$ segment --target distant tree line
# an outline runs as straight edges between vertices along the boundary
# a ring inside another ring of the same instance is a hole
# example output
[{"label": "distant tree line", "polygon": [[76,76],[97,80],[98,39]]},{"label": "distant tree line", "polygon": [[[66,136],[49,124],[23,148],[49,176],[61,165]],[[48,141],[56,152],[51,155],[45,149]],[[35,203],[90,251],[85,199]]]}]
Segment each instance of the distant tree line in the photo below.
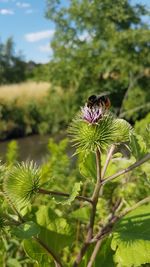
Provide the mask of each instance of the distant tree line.
[{"label": "distant tree line", "polygon": [[45,64],[38,64],[33,61],[26,62],[21,54],[16,54],[15,51],[14,46],[14,42],[12,37],[9,37],[6,41],[5,43],[0,42],[0,85],[5,84],[9,84],[22,82],[29,79],[38,80],[47,80],[49,75],[48,74],[48,66]]},{"label": "distant tree line", "polygon": [[[47,16],[55,25],[55,34],[51,44],[53,51],[53,57],[50,63],[51,67],[51,82],[61,86],[65,91],[71,88],[76,92],[77,104],[83,104],[88,95],[108,91],[117,114],[120,114],[128,119],[136,119],[144,116],[147,110],[144,110],[145,103],[150,104],[150,98],[149,92],[150,88],[150,59],[149,55],[150,51],[150,44],[149,40],[150,32],[150,26],[148,21],[149,13],[148,8],[141,4],[133,4],[128,0],[116,0],[115,3],[111,0],[71,0],[67,5],[63,6],[63,1],[53,0],[47,0]],[[132,109],[132,113],[127,113]]]}]

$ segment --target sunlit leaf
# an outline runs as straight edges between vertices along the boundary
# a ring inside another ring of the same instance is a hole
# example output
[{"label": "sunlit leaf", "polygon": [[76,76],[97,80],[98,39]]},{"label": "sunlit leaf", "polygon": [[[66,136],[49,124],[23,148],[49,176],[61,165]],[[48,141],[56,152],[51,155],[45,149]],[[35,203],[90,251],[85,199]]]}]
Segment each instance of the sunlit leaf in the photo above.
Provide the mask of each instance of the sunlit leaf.
[{"label": "sunlit leaf", "polygon": [[42,248],[42,246],[34,240],[27,240],[27,239],[23,241],[23,246],[26,253],[28,257],[35,261],[36,262],[40,264],[41,263],[43,267],[48,267],[48,263],[50,264],[49,258],[48,254],[44,248]]},{"label": "sunlit leaf", "polygon": [[79,165],[79,168],[80,172],[84,177],[89,178],[95,180],[96,180],[96,158],[94,153],[89,153],[84,156],[83,156],[81,161]]},{"label": "sunlit leaf", "polygon": [[71,211],[70,217],[75,219],[78,220],[85,222],[88,222],[90,217],[90,207],[88,206],[84,206],[86,207],[82,207],[72,212]]},{"label": "sunlit leaf", "polygon": [[31,221],[29,222],[24,223],[19,226],[15,227],[13,227],[12,232],[17,238],[22,239],[28,239],[32,237],[33,236],[34,236],[38,235],[40,231],[40,227],[35,223]]},{"label": "sunlit leaf", "polygon": [[145,153],[146,155],[146,149],[147,151],[145,142],[142,137],[143,136],[137,135],[139,134],[132,133],[130,136],[130,145],[131,151],[133,155],[137,160],[143,157],[144,155]]},{"label": "sunlit leaf", "polygon": [[133,267],[141,266],[141,265],[146,263],[150,263],[150,226],[149,228],[150,222],[150,203],[149,205],[145,205],[138,208],[127,215],[119,221],[114,229],[113,234],[113,236],[111,246],[115,253],[114,259],[116,263],[120,264],[121,266],[130,267],[135,266]]}]

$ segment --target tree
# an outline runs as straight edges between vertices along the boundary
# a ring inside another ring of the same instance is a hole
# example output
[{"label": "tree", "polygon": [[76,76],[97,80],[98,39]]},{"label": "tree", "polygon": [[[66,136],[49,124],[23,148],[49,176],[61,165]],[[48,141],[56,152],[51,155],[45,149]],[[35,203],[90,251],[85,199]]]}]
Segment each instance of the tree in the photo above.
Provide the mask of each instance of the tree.
[{"label": "tree", "polygon": [[73,87],[78,93],[79,98],[85,100],[85,94],[106,91],[113,93],[113,105],[117,107],[121,105],[124,94],[126,100],[128,95],[129,91],[134,90],[135,85],[147,94],[148,88],[148,77],[145,72],[148,68],[150,61],[148,55],[150,51],[149,40],[149,35],[150,31],[147,23],[142,20],[143,16],[148,16],[148,12],[144,6],[137,4],[133,6],[128,0],[117,0],[114,5],[113,0],[71,0],[67,5],[62,5],[62,1],[54,0],[47,0],[47,17],[55,23],[55,34],[51,45],[53,49],[53,59],[51,62],[51,77],[54,82],[59,84],[64,88],[68,88]]},{"label": "tree", "polygon": [[1,42],[0,47],[0,84],[11,83],[23,81],[25,79],[26,63],[23,61],[21,56],[15,54],[13,38],[11,37],[9,37],[3,45]]}]

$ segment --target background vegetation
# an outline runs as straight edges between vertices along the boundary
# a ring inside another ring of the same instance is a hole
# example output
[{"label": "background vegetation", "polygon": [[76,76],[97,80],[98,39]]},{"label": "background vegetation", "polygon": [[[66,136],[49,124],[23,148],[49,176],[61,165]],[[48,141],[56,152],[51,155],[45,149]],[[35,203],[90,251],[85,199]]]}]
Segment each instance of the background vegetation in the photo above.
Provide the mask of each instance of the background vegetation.
[{"label": "background vegetation", "polygon": [[[21,105],[21,99],[18,95],[22,92],[23,95],[22,87],[17,87],[19,92],[14,96],[14,87],[12,87],[12,101],[7,101],[7,91],[3,91],[3,87],[1,87],[0,99],[1,121],[2,119],[0,139],[37,133],[49,133],[58,131],[68,124],[72,116],[86,100],[90,94],[98,94],[104,92],[108,92],[112,105],[112,111],[121,117],[126,119],[132,123],[145,117],[150,109],[150,93],[149,82],[150,78],[149,39],[149,22],[148,18],[149,14],[147,8],[139,4],[133,5],[128,1],[123,1],[117,0],[115,6],[111,0],[101,1],[71,1],[69,5],[63,6],[57,1],[47,1],[47,18],[55,23],[55,34],[51,45],[53,49],[53,58],[49,64],[36,64],[33,62],[25,62],[22,55],[16,55],[12,38],[8,39],[5,44],[1,43],[0,56],[0,84],[9,84],[32,80],[37,82],[42,81],[50,82],[50,89],[48,94],[39,101],[36,99],[30,103],[30,99],[25,96],[26,105]],[[37,91],[33,94],[37,95]],[[5,97],[1,96],[5,93]]]},{"label": "background vegetation", "polygon": [[[3,140],[35,134],[48,134],[64,132],[80,107],[84,105],[88,97],[92,94],[99,94],[105,92],[109,95],[111,102],[111,111],[117,116],[128,120],[135,128],[134,137],[131,141],[132,145],[129,150],[128,143],[122,143],[115,153],[107,171],[107,177],[113,174],[119,169],[123,169],[141,159],[150,148],[150,45],[149,11],[145,6],[138,4],[134,5],[128,0],[110,0],[73,0],[64,6],[57,0],[47,0],[46,16],[55,24],[55,34],[51,45],[53,49],[53,57],[49,64],[37,64],[25,61],[22,55],[17,55],[14,48],[13,38],[9,38],[5,43],[0,43],[0,139]],[[32,163],[18,165],[19,155],[19,148],[16,142],[12,141],[9,145],[5,159],[5,165],[0,166],[0,187],[2,193],[5,180],[9,175],[12,179],[10,185],[14,185],[15,191],[13,196],[19,192],[16,179],[21,174],[25,181],[30,185],[29,177],[35,177],[39,171],[42,183],[46,190],[68,192],[71,196],[73,201],[72,206],[69,198],[62,201],[62,197],[43,196],[35,199],[21,210],[21,215],[29,222],[27,234],[24,239],[24,229],[9,225],[8,222],[12,224],[16,221],[16,215],[9,196],[7,200],[2,194],[0,199],[0,226],[1,230],[0,249],[0,266],[17,267],[43,267],[54,266],[51,258],[46,253],[31,237],[39,231],[34,224],[40,227],[40,238],[47,244],[52,240],[54,252],[58,252],[66,266],[71,266],[86,233],[86,228],[89,218],[89,206],[74,199],[79,190],[82,196],[91,196],[94,186],[93,161],[90,157],[85,159],[82,155],[70,159],[70,148],[68,152],[68,138],[56,144],[51,138],[48,144],[48,152],[39,168]],[[150,166],[148,162],[122,177],[124,178],[115,180],[104,188],[103,197],[98,199],[95,230],[109,219],[110,214],[113,214],[116,202],[120,210],[128,208],[144,198],[148,198],[150,183],[149,178]],[[134,236],[127,235],[129,228],[125,228],[123,234],[129,238],[131,258],[120,254],[124,261],[122,266],[117,255],[114,262],[114,251],[119,243],[126,250],[128,244],[117,236],[121,235],[118,229],[115,233],[115,240],[112,247],[110,247],[111,239],[103,242],[102,247],[94,266],[100,267],[99,263],[108,267],[119,266],[117,267],[149,266],[150,259],[141,259],[140,255],[149,256],[141,244],[139,232],[146,236],[145,246],[149,248],[149,204],[144,209],[133,214],[137,227]],[[81,267],[86,266],[92,251],[89,249]],[[131,246],[138,242],[137,248]],[[78,189],[73,187],[78,182]],[[103,154],[102,164],[106,158]],[[135,263],[129,259],[137,259]],[[12,170],[12,177],[8,171]],[[80,184],[81,177],[84,184]],[[133,228],[128,225],[132,233]],[[142,211],[144,215],[141,220]]]}]

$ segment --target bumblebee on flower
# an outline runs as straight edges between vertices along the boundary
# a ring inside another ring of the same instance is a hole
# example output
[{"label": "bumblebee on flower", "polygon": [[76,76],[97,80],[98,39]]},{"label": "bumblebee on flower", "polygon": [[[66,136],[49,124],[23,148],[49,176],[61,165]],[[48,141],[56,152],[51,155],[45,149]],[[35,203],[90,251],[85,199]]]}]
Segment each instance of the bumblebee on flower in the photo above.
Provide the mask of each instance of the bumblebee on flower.
[{"label": "bumblebee on flower", "polygon": [[86,104],[82,109],[81,107],[82,114],[82,118],[88,122],[92,124],[96,123],[102,118],[105,113],[109,108],[111,104],[108,96],[101,96],[91,95],[88,99]]}]

